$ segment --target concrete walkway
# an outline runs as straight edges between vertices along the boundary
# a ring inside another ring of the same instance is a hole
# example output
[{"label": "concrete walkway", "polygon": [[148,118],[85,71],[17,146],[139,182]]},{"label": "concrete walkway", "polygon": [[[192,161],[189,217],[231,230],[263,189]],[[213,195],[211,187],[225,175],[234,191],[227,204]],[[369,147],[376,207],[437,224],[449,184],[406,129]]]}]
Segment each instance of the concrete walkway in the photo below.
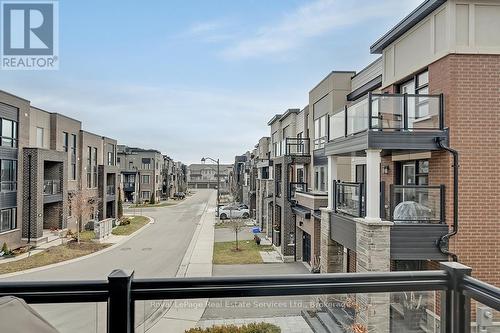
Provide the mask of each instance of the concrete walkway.
[{"label": "concrete walkway", "polygon": [[[208,277],[212,276],[213,248],[214,242],[214,225],[216,221],[215,213],[216,197],[211,195],[206,208],[198,225],[177,273],[175,277]],[[208,299],[193,299],[189,300],[180,300],[174,301],[166,300],[156,304],[159,308],[149,321],[144,322],[146,326],[135,331],[147,331],[153,333],[162,333],[166,332],[173,333],[177,332],[182,333],[187,329],[195,327],[202,316],[208,303]]]}]

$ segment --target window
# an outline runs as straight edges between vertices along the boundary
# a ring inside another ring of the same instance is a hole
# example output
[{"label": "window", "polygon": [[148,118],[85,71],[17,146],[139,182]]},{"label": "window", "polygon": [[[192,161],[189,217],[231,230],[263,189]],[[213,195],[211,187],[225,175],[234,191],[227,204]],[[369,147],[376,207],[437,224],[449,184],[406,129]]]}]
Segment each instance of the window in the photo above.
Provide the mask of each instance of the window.
[{"label": "window", "polygon": [[314,149],[318,149],[323,148],[326,141],[327,131],[327,115],[324,115],[314,120],[314,126],[315,130],[314,137]]},{"label": "window", "polygon": [[92,155],[93,161],[93,186],[95,189],[98,185],[98,180],[97,155],[97,148],[94,147],[93,150],[93,157]]},{"label": "window", "polygon": [[67,132],[63,132],[63,150],[64,152],[68,152],[69,136]]},{"label": "window", "polygon": [[142,199],[147,200],[149,200],[151,196],[150,191],[142,191]]},{"label": "window", "polygon": [[150,182],[150,175],[142,175],[142,183],[145,184],[149,184]]},{"label": "window", "polygon": [[117,165],[120,166],[121,159],[119,158],[121,157],[117,157]]},{"label": "window", "polygon": [[156,179],[155,180],[157,184],[159,181],[159,177],[160,176],[156,175]]},{"label": "window", "polygon": [[112,144],[108,144],[107,159],[107,165],[111,166],[114,165],[115,165],[115,157],[114,159],[115,153],[115,146]]},{"label": "window", "polygon": [[277,130],[272,136],[272,147],[274,155],[274,157],[281,156],[282,153],[281,152],[282,144],[279,138],[279,133]]},{"label": "window", "polygon": [[92,186],[92,182],[91,178],[92,172],[92,162],[91,158],[92,154],[92,147],[88,146],[87,149],[87,165],[86,169],[87,177],[87,188],[91,188]]},{"label": "window", "polygon": [[326,167],[324,166],[318,166],[313,169],[315,170],[314,177],[314,190],[317,191],[322,192],[326,192],[326,185],[327,181],[326,176]]},{"label": "window", "polygon": [[17,122],[5,119],[0,119],[1,124],[0,129],[0,136],[1,140],[0,145],[4,147],[13,147],[13,148],[17,147]]},{"label": "window", "polygon": [[0,211],[0,232],[4,232],[16,229],[16,208],[7,208],[9,209],[4,209]]},{"label": "window", "polygon": [[149,158],[143,158],[142,161],[142,169],[146,170],[150,170],[151,168],[151,159]]},{"label": "window", "polygon": [[[428,70],[420,73],[411,78],[410,80],[405,82],[399,86],[399,92],[403,94],[416,95],[425,95],[429,94],[429,75]],[[419,97],[413,96],[408,96],[408,117],[409,127],[412,128],[413,126],[413,122],[417,121],[422,118],[429,117],[429,98],[426,96]]]},{"label": "window", "polygon": [[77,141],[77,136],[74,134],[72,134],[71,156],[71,179],[76,181],[77,177],[76,159]]},{"label": "window", "polygon": [[44,128],[38,127],[36,129],[36,146],[39,148],[43,148],[44,146]]},{"label": "window", "polygon": [[11,160],[0,160],[1,175],[0,182],[1,186],[0,187],[0,191],[3,192],[16,191],[17,187],[17,161]]}]

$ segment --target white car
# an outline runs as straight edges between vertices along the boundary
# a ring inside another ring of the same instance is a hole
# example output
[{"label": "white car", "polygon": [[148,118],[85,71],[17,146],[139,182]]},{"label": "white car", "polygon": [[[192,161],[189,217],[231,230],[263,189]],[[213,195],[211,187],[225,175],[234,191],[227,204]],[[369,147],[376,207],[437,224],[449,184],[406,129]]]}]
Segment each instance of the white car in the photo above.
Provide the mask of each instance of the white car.
[{"label": "white car", "polygon": [[219,214],[219,218],[222,220],[233,218],[242,218],[246,219],[250,217],[249,210],[250,209],[240,207],[238,206],[225,206],[220,208]]}]

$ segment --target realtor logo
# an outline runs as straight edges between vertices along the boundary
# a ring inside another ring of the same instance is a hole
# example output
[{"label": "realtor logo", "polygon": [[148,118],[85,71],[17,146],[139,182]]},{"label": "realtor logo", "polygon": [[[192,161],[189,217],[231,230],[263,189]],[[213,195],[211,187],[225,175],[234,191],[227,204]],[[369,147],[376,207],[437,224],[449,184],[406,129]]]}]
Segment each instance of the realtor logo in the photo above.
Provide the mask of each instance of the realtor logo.
[{"label": "realtor logo", "polygon": [[0,68],[6,70],[51,70],[58,69],[58,5],[57,1],[2,1],[1,3],[1,64]]}]

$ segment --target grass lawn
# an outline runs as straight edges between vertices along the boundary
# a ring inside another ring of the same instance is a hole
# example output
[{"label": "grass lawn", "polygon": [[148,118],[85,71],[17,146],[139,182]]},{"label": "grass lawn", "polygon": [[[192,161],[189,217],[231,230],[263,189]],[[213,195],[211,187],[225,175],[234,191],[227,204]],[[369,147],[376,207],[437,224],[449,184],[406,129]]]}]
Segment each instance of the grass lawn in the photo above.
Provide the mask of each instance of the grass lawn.
[{"label": "grass lawn", "polygon": [[124,236],[129,235],[136,231],[145,225],[149,223],[149,219],[143,216],[132,216],[134,217],[129,217],[130,221],[130,224],[126,225],[120,225],[115,228],[112,230],[112,234],[115,235]]},{"label": "grass lawn", "polygon": [[30,269],[60,262],[84,256],[101,250],[109,246],[111,244],[106,244],[83,241],[79,244],[73,241],[66,244],[51,247],[40,253],[35,254],[29,257],[8,263],[0,264],[0,274],[5,274]]},{"label": "grass lawn", "polygon": [[[89,231],[85,230],[87,231],[81,231],[80,234],[80,240],[83,241],[89,241],[95,239],[95,232],[93,231]],[[76,238],[76,233],[75,236]]]},{"label": "grass lawn", "polygon": [[228,242],[218,242],[214,243],[213,264],[255,264],[262,263],[262,259],[258,251],[267,251],[272,250],[272,246],[266,246],[258,245],[252,240],[239,241],[239,251],[235,250],[236,241]]}]

